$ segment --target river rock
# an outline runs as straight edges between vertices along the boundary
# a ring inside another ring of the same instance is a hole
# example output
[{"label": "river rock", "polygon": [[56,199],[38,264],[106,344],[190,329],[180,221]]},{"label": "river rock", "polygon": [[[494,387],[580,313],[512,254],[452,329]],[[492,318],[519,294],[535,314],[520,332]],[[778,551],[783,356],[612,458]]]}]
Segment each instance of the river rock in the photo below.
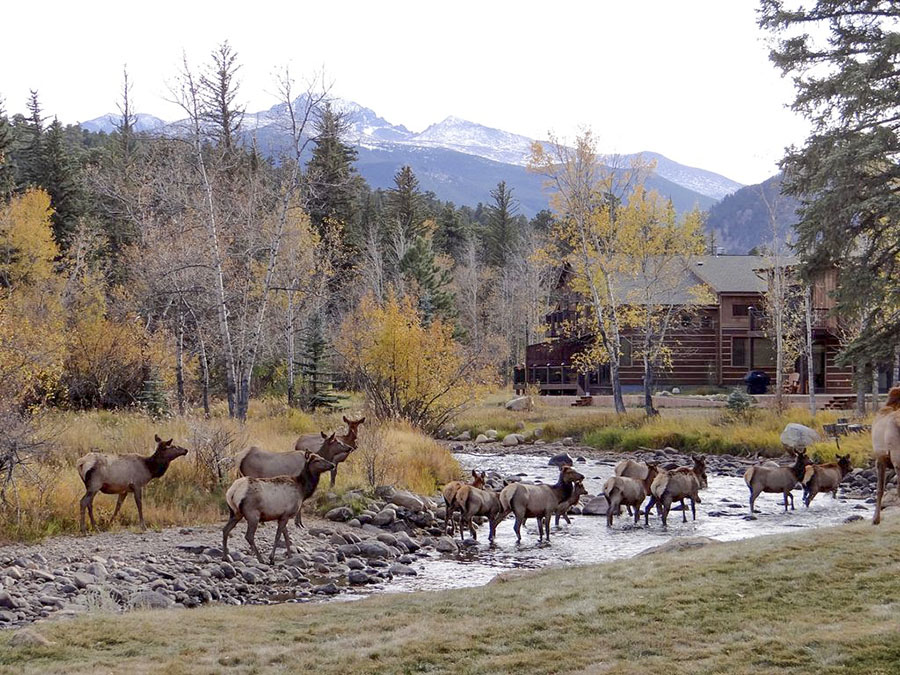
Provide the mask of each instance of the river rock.
[{"label": "river rock", "polygon": [[376,514],[372,521],[372,524],[378,527],[382,527],[393,523],[397,515],[395,510],[390,508],[385,508]]},{"label": "river rock", "polygon": [[345,506],[341,506],[329,510],[325,515],[325,519],[336,522],[345,522],[354,517],[353,510]]},{"label": "river rock", "polygon": [[360,569],[353,569],[347,574],[348,582],[352,585],[367,585],[370,581],[369,575]]},{"label": "river rock", "polygon": [[582,515],[592,515],[601,516],[606,515],[609,507],[609,505],[606,497],[602,495],[591,498],[583,507],[582,510]]},{"label": "river rock", "polygon": [[89,585],[97,583],[98,579],[93,574],[77,572],[72,575],[73,581],[77,588],[82,589],[86,588]]},{"label": "river rock", "polygon": [[635,557],[675,551],[682,551],[695,549],[712,544],[719,543],[717,540],[707,537],[698,536],[694,537],[674,538],[663,544],[648,548],[638,553]]},{"label": "river rock", "polygon": [[169,598],[156,591],[150,590],[142,590],[132,594],[129,599],[129,606],[134,609],[165,609],[169,607],[173,604]]},{"label": "river rock", "polygon": [[519,438],[519,434],[507,434],[501,442],[501,445],[507,447],[512,447],[516,446],[520,444]]},{"label": "river rock", "polygon": [[521,396],[512,399],[506,402],[505,407],[507,410],[516,411],[523,411],[532,410],[533,402],[530,396]]},{"label": "river rock", "polygon": [[538,439],[542,438],[543,434],[544,433],[542,428],[540,427],[536,427],[536,428],[532,430],[531,434],[533,438]]},{"label": "river rock", "polygon": [[484,433],[487,438],[491,440],[496,440],[498,435],[498,432],[494,429],[489,429],[484,432]]},{"label": "river rock", "polygon": [[8,643],[10,647],[47,647],[55,644],[35,631],[28,629],[23,629],[16,632],[10,639]]},{"label": "river rock", "polygon": [[445,553],[455,553],[459,550],[455,540],[446,536],[441,536],[435,540],[435,549],[440,552]]},{"label": "river rock", "polygon": [[561,444],[564,446],[570,447],[575,445],[575,440],[571,437],[566,437],[562,439]]},{"label": "river rock", "polygon": [[409,565],[397,562],[390,565],[389,570],[393,575],[397,575],[416,576],[417,572]]},{"label": "river rock", "polygon": [[781,440],[784,445],[791,448],[806,448],[822,440],[821,436],[815,430],[801,424],[795,423],[788,423],[783,431],[781,435]]},{"label": "river rock", "polygon": [[413,512],[417,512],[421,511],[425,508],[425,504],[422,499],[405,490],[398,490],[391,496],[390,501],[392,504],[406,508]]},{"label": "river rock", "polygon": [[381,542],[369,540],[359,544],[359,554],[366,558],[387,558],[392,557],[391,552],[389,547]]},{"label": "river rock", "polygon": [[457,441],[471,441],[471,434],[469,430],[466,430],[451,439]]},{"label": "river rock", "polygon": [[490,440],[485,434],[478,434],[474,442],[476,444],[482,444],[490,442],[491,438]]},{"label": "river rock", "polygon": [[0,608],[13,609],[18,609],[21,605],[21,601],[14,597],[9,593],[5,591],[0,591]]},{"label": "river rock", "polygon": [[568,453],[562,453],[554,456],[549,460],[548,465],[561,467],[564,466],[570,466],[574,463],[571,457]]}]

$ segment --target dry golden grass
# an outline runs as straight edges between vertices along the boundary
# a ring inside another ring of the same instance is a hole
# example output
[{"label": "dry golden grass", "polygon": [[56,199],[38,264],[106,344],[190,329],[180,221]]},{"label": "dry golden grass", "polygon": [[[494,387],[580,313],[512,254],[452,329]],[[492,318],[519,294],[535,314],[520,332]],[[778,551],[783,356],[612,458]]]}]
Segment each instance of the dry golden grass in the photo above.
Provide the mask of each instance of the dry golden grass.
[{"label": "dry golden grass", "polygon": [[[299,433],[345,429],[341,416],[356,417],[358,412],[311,416],[272,400],[252,401],[247,422],[243,425],[227,417],[224,407],[217,404],[209,421],[197,414],[157,421],[137,412],[105,412],[49,413],[44,423],[56,430],[54,449],[41,461],[32,463],[20,474],[15,487],[9,494],[9,507],[0,510],[0,540],[31,540],[54,534],[78,532],[78,503],[85,489],[74,467],[77,458],[90,451],[149,455],[155,447],[154,434],[173,439],[192,452],[174,462],[163,478],[149,482],[143,499],[145,519],[151,528],[217,522],[226,514],[223,493],[236,474],[228,463],[220,484],[210,466],[193,450],[211,435],[232,440],[225,453],[227,460],[251,444],[273,451],[291,450]],[[384,458],[389,478],[400,487],[427,493],[459,473],[458,465],[443,446],[408,427],[397,426],[387,431],[388,448]],[[367,486],[357,457],[338,471],[338,490]],[[115,497],[100,494],[94,500],[98,524],[105,528],[114,507]],[[138,523],[136,510],[130,496],[114,527],[133,527]]]},{"label": "dry golden grass", "polygon": [[9,647],[10,634],[0,634],[0,673],[161,672],[176,674],[285,672],[350,673],[538,673],[583,672],[639,673],[656,672],[753,674],[766,673],[895,674],[900,660],[896,589],[900,562],[900,515],[875,528],[867,522],[631,559],[599,566],[551,570],[485,587],[433,593],[383,595],[358,602],[240,608],[210,607],[193,610],[96,615],[33,627],[55,644],[45,647]]}]

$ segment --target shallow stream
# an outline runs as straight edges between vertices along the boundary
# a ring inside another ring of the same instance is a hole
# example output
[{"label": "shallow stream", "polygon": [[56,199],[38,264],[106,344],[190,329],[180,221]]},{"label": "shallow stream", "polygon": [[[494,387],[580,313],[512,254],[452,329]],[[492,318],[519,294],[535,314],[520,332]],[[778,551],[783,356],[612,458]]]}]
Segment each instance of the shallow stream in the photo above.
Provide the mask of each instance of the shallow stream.
[{"label": "shallow stream", "polygon": [[[677,537],[703,536],[726,541],[839,524],[853,514],[867,515],[868,506],[855,499],[833,499],[829,494],[819,494],[808,509],[802,505],[800,489],[793,491],[797,509],[784,513],[780,495],[762,494],[755,504],[760,511],[755,520],[748,520],[748,490],[741,476],[718,476],[711,471],[708,476],[709,487],[700,493],[703,502],[697,506],[697,521],[691,521],[689,500],[687,504],[688,523],[683,523],[680,512],[670,512],[668,528],[664,529],[658,519],[651,515],[649,527],[635,526],[624,510],[611,529],[607,529],[605,516],[571,516],[571,526],[562,521],[559,529],[551,528],[551,545],[538,544],[536,522],[530,519],[523,531],[522,544],[516,545],[512,515],[499,525],[494,546],[488,546],[486,525],[479,529],[478,547],[469,547],[455,556],[434,554],[415,565],[419,573],[416,577],[397,577],[383,589],[389,592],[444,589],[482,585],[500,573],[511,569],[582,565],[627,558]],[[554,483],[559,469],[548,465],[548,456],[455,453],[463,468],[497,472],[503,475],[521,475],[523,481]],[[585,475],[585,486],[591,496],[599,494],[606,479],[614,474],[614,461],[588,459],[585,463],[576,463],[575,468]],[[580,505],[584,505],[589,498],[583,497]]]}]

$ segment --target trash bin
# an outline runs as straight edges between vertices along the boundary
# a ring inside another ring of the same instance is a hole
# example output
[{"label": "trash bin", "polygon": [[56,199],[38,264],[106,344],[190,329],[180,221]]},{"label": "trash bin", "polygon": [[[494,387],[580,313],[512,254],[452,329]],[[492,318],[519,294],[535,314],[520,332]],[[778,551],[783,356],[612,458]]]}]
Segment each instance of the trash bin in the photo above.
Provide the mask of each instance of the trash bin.
[{"label": "trash bin", "polygon": [[744,381],[747,386],[747,394],[765,394],[771,379],[764,371],[754,370],[749,372],[744,378]]}]

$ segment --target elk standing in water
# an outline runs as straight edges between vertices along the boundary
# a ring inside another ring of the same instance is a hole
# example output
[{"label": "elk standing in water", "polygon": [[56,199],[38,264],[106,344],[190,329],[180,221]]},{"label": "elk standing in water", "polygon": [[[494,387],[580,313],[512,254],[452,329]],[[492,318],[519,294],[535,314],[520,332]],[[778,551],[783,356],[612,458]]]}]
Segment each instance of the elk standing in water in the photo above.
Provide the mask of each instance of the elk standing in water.
[{"label": "elk standing in water", "polygon": [[[330,481],[330,486],[334,488],[337,471],[337,465],[347,459],[351,452],[357,448],[358,429],[365,421],[365,416],[353,422],[343,415],[342,420],[348,425],[348,434],[337,436],[333,433],[330,438],[322,431],[321,438],[329,440],[328,447],[321,445],[322,441],[317,434],[305,434],[300,436],[295,443],[295,452],[303,452],[309,450],[334,463],[335,467],[331,470]],[[340,443],[333,443],[335,438]]]},{"label": "elk standing in water", "polygon": [[[696,520],[696,503],[702,503],[698,493],[700,489],[706,488],[708,484],[704,461],[702,457],[693,456],[694,466],[690,468],[684,467],[669,471],[660,471],[651,484],[651,493],[657,500],[657,509],[661,516],[663,527],[667,526],[667,518],[673,501],[681,501],[683,522],[687,522],[684,499],[690,497],[692,509],[692,519]],[[648,521],[648,514],[645,510],[645,525]]]},{"label": "elk standing in water", "polygon": [[[657,465],[649,465],[643,479],[639,479],[621,475],[614,476],[606,481],[604,489],[608,502],[607,517],[607,526],[611,528],[614,515],[619,515],[623,504],[628,507],[629,515],[634,509],[634,524],[638,524],[641,512],[640,508],[646,496],[651,494],[651,486],[659,471]],[[652,505],[648,504],[645,514],[649,514]]]},{"label": "elk standing in water", "polygon": [[93,512],[93,500],[97,492],[108,494],[118,494],[118,499],[110,523],[114,521],[128,493],[133,494],[139,517],[139,523],[142,530],[146,529],[142,509],[142,489],[150,480],[163,476],[172,460],[187,454],[187,449],[173,445],[173,438],[163,442],[156,434],[157,448],[151,456],[147,457],[135,454],[117,455],[91,452],[76,460],[76,468],[85,486],[86,492],[80,502],[80,523],[82,535],[86,533],[85,510],[89,515],[92,527],[96,532],[97,528]]},{"label": "elk standing in water", "polygon": [[[445,525],[451,536],[455,533],[455,529],[453,521],[453,513],[459,508],[455,498],[459,490],[466,485],[464,482],[456,480],[448,482],[442,489],[442,493],[445,503]],[[472,481],[469,485],[473,487],[480,488],[484,486],[486,478],[485,471],[479,475],[477,471],[473,469],[471,473],[472,477]]]},{"label": "elk standing in water", "polygon": [[498,522],[503,520],[512,511],[515,515],[514,531],[517,537],[517,541],[521,543],[521,527],[527,518],[533,517],[538,519],[539,540],[543,540],[545,535],[549,543],[550,519],[560,505],[571,497],[574,490],[574,483],[582,481],[584,476],[567,465],[561,467],[558,481],[554,486],[513,483],[505,487],[500,493],[500,499],[504,511],[498,517]]},{"label": "elk standing in water", "polygon": [[464,539],[464,530],[467,523],[473,539],[478,539],[473,523],[475,517],[487,517],[489,524],[489,542],[494,540],[498,518],[503,510],[500,498],[500,493],[492,490],[468,485],[464,485],[459,488],[453,500],[460,512],[460,522],[459,527],[461,540]]},{"label": "elk standing in water", "polygon": [[833,498],[837,498],[837,490],[844,477],[853,469],[849,454],[839,457],[837,463],[821,464],[813,464],[806,467],[802,483],[804,494],[803,500],[807,508],[819,492],[832,492]]},{"label": "elk standing in water", "polygon": [[[648,477],[651,476],[647,484],[648,488],[647,494],[651,497],[645,510],[649,512],[655,504],[655,497],[649,493],[649,486],[652,482],[653,478],[658,474],[659,470],[656,463],[643,462],[630,459],[626,459],[617,463],[614,470],[616,476],[626,477],[636,479],[642,482],[646,482]],[[626,502],[624,502],[629,515],[632,515],[632,506]],[[641,514],[634,514],[637,516]]]},{"label": "elk standing in water", "polygon": [[246,540],[259,561],[264,562],[255,544],[255,533],[259,522],[278,521],[273,547],[269,562],[273,565],[275,553],[280,536],[284,536],[287,555],[291,555],[291,542],[286,526],[291,517],[298,513],[304,500],[312,495],[317,487],[321,474],[332,469],[333,463],[306,450],[303,469],[297,474],[292,476],[283,475],[267,478],[240,477],[226,491],[226,502],[230,510],[230,518],[223,529],[223,558],[228,555],[228,537],[230,532],[242,518],[247,520]]},{"label": "elk standing in water", "polygon": [[798,450],[796,454],[794,465],[788,466],[779,466],[771,462],[766,462],[751,467],[744,473],[744,479],[750,491],[750,497],[749,502],[751,517],[753,517],[755,501],[762,492],[773,493],[782,493],[784,497],[784,509],[786,513],[789,497],[791,504],[791,509],[794,510],[794,501],[791,493],[797,483],[803,479],[806,466],[809,462],[804,450]]},{"label": "elk standing in water", "polygon": [[[876,461],[877,483],[877,492],[873,524],[879,524],[881,519],[881,508],[885,486],[887,469],[892,468],[896,471],[900,470],[900,385],[890,390],[886,404],[877,414],[872,426],[872,440],[874,456]],[[897,493],[900,498],[900,479],[898,479]]]}]

